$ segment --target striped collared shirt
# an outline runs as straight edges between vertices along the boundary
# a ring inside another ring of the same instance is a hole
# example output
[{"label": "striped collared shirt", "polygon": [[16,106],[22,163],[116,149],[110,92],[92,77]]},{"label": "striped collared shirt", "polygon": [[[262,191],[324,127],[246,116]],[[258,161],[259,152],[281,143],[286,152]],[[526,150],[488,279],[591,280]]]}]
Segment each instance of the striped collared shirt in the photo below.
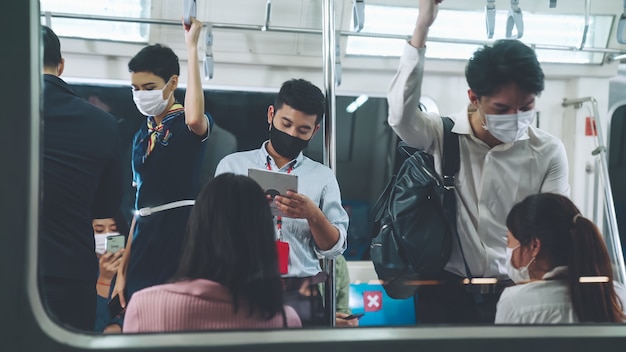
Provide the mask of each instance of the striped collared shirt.
[{"label": "striped collared shirt", "polygon": [[313,276],[321,271],[318,258],[321,257],[334,258],[343,253],[347,246],[346,237],[349,218],[341,203],[341,197],[339,187],[335,176],[331,169],[306,157],[301,153],[292,161],[288,163],[282,168],[278,168],[266,149],[267,140],[259,149],[231,154],[222,159],[216,169],[216,175],[229,172],[247,176],[249,168],[266,169],[269,159],[271,169],[281,172],[287,172],[288,168],[293,165],[291,173],[298,176],[298,193],[305,195],[318,205],[330,223],[339,230],[339,240],[330,250],[320,250],[315,244],[308,224],[306,219],[282,218],[282,240],[290,244],[289,261],[288,277],[300,277]]}]

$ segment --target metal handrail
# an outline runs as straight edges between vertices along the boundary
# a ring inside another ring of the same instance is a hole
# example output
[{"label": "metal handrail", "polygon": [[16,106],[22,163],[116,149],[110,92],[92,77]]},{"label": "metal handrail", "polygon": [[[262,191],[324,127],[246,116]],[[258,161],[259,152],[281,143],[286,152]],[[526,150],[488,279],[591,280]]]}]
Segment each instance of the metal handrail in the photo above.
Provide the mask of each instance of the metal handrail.
[{"label": "metal handrail", "polygon": [[[48,20],[53,17],[60,18],[107,21],[179,26],[181,25],[180,21],[175,20],[155,19],[127,17],[102,16],[52,12],[42,12],[40,15]],[[278,26],[270,26],[269,22],[261,25],[233,24],[211,22],[214,29],[231,30],[260,31],[286,33],[323,35],[322,29],[301,28]],[[617,55],[626,54],[625,52],[619,49],[603,48],[592,48],[590,47],[582,48],[575,46],[538,44],[530,43],[525,43],[535,49],[588,52],[611,54]],[[411,39],[409,35],[403,35],[382,33],[343,31],[336,31],[340,36],[349,37],[365,37],[389,39],[407,40]],[[483,45],[493,44],[493,40],[477,40],[446,38],[429,37],[427,41],[434,42],[458,44]]]},{"label": "metal handrail", "polygon": [[[592,126],[595,126],[595,137],[596,147],[591,153],[599,160],[601,176],[603,182],[604,198],[605,216],[609,229],[609,239],[613,248],[616,253],[615,258],[617,262],[617,278],[620,282],[624,283],[626,279],[626,268],[620,239],[614,202],[609,173],[607,152],[602,131],[602,125],[598,120],[600,116],[596,99],[592,97],[585,97],[573,99],[564,99],[562,103],[563,107],[573,106],[578,109],[585,103],[591,103],[593,114]],[[594,200],[599,196],[596,188],[594,191]]]}]

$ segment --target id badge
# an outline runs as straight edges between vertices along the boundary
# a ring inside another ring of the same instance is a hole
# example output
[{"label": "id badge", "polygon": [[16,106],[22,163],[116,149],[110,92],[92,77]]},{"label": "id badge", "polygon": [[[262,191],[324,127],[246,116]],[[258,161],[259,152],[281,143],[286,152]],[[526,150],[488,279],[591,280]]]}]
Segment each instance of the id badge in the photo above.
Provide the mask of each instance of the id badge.
[{"label": "id badge", "polygon": [[283,242],[283,241],[278,240],[276,241],[276,245],[278,256],[278,262],[279,270],[280,274],[286,274],[288,273],[289,251],[289,245],[287,242]]}]

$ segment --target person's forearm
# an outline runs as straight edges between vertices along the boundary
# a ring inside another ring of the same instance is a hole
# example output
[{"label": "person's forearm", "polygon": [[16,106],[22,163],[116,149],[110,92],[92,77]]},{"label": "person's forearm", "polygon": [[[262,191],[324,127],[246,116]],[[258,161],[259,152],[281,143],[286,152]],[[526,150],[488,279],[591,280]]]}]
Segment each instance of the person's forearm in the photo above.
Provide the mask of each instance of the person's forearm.
[{"label": "person's forearm", "polygon": [[328,250],[337,244],[340,237],[339,230],[334,226],[330,223],[322,211],[318,209],[319,211],[312,217],[307,220],[316,245],[319,249],[324,250]]},{"label": "person's forearm", "polygon": [[102,297],[107,298],[109,297],[111,283],[111,279],[104,278],[100,276],[97,281],[96,287],[96,291],[98,295]]},{"label": "person's forearm", "polygon": [[418,20],[414,29],[413,34],[409,42],[410,45],[416,48],[421,48],[425,47],[425,45],[429,29],[429,27],[428,26],[423,24]]},{"label": "person's forearm", "polygon": [[420,0],[419,5],[419,12],[413,34],[409,42],[409,44],[416,48],[421,48],[425,47],[427,37],[429,28],[433,23],[436,17],[438,10],[438,4],[442,2],[441,0]]},{"label": "person's forearm", "polygon": [[206,119],[204,115],[204,94],[201,83],[199,62],[197,45],[190,44],[187,49],[188,53],[188,76],[187,89],[185,95],[185,114],[186,124],[197,134],[202,134],[206,133]]}]

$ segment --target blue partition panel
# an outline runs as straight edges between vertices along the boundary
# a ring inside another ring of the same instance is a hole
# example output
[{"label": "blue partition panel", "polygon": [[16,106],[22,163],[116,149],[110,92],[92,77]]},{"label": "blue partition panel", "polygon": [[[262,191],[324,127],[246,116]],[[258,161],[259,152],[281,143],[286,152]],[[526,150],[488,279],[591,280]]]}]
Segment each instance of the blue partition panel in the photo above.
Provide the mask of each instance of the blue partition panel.
[{"label": "blue partition panel", "polygon": [[362,313],[366,314],[359,321],[359,326],[408,325],[416,325],[416,320],[413,298],[401,300],[390,298],[385,292],[381,284],[373,284],[363,283],[357,284],[351,283],[349,294],[349,306],[353,313]]}]

